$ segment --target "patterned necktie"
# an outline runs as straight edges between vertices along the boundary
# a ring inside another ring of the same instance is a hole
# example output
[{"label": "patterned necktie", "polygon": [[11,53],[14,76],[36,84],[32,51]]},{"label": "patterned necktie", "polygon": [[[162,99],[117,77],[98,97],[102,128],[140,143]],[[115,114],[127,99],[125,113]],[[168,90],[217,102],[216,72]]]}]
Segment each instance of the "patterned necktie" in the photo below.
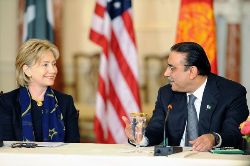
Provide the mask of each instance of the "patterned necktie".
[{"label": "patterned necktie", "polygon": [[189,144],[189,141],[192,140],[196,139],[198,136],[198,120],[196,110],[194,104],[195,99],[196,101],[196,97],[192,94],[190,95],[189,96],[189,101],[187,105],[188,111],[188,117],[187,122],[186,133],[185,146],[191,146],[193,145]]}]

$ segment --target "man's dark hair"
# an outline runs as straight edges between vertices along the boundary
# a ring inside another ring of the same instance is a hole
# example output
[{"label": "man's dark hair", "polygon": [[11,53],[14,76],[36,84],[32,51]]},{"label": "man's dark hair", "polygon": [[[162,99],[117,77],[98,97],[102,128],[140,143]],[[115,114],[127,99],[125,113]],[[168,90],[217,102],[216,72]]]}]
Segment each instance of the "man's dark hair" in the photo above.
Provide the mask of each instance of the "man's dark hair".
[{"label": "man's dark hair", "polygon": [[198,68],[199,74],[200,75],[207,75],[211,73],[211,67],[207,56],[203,48],[198,44],[194,42],[182,42],[176,44],[171,47],[171,51],[179,52],[182,53],[186,53],[186,62],[185,66],[195,66]]}]

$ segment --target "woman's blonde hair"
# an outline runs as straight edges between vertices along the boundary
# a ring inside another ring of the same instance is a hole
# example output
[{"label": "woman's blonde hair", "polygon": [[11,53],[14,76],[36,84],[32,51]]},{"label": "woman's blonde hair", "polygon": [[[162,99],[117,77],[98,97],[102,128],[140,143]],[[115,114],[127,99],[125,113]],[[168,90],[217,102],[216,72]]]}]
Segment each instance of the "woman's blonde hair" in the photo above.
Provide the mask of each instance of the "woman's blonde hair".
[{"label": "woman's blonde hair", "polygon": [[31,66],[37,62],[42,56],[44,52],[49,51],[51,51],[55,58],[56,59],[60,58],[59,57],[59,51],[57,47],[49,41],[40,39],[30,39],[22,44],[19,49],[18,52],[16,59],[15,65],[16,67],[16,76],[17,84],[20,86],[27,86],[30,80],[30,78],[24,73],[23,68],[24,65]]}]

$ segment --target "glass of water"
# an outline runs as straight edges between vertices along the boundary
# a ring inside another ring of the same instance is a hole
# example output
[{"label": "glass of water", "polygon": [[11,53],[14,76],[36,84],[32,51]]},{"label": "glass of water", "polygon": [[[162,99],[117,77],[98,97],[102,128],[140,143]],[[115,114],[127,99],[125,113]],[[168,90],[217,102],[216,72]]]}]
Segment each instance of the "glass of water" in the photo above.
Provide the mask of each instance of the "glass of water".
[{"label": "glass of water", "polygon": [[134,143],[135,143],[136,147],[138,150],[139,152],[140,143],[142,140],[145,134],[146,122],[147,115],[146,113],[136,112],[132,112],[131,114],[130,112],[131,127],[131,131]]}]

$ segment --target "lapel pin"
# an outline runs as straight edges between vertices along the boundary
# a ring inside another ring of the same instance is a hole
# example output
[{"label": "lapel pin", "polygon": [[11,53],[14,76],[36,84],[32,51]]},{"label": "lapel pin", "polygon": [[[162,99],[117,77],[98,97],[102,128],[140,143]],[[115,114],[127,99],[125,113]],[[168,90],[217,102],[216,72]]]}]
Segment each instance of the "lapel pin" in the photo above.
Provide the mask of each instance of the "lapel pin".
[{"label": "lapel pin", "polygon": [[211,108],[211,106],[209,105],[207,105],[207,110],[210,110]]}]

